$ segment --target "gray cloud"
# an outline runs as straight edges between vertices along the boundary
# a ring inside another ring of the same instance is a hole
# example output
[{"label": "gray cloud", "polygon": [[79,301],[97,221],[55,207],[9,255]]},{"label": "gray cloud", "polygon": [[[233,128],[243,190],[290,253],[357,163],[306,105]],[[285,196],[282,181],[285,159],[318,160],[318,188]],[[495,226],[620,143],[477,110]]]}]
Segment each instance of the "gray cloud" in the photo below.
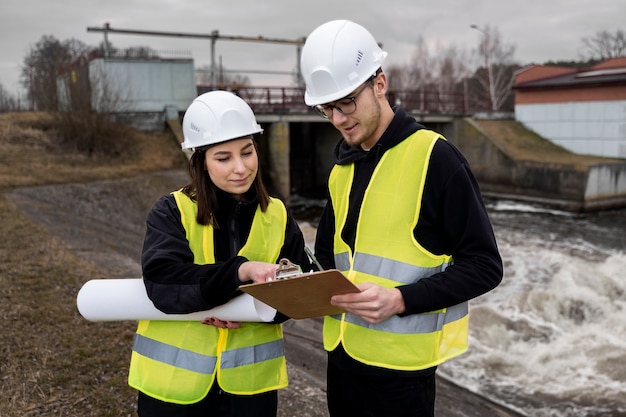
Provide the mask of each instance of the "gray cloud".
[{"label": "gray cloud", "polygon": [[[522,64],[552,60],[574,60],[579,58],[581,38],[594,35],[597,31],[625,29],[626,3],[622,0],[529,0],[522,2],[495,0],[441,0],[437,2],[412,2],[401,0],[347,2],[323,0],[313,1],[273,0],[194,1],[190,0],[111,0],[107,2],[92,0],[66,0],[63,4],[39,0],[21,0],[0,6],[0,83],[11,92],[17,92],[19,68],[28,52],[43,35],[52,35],[60,40],[77,38],[94,47],[104,39],[102,33],[87,33],[87,26],[101,26],[107,21],[115,28],[210,34],[215,29],[224,35],[255,36],[294,39],[305,36],[318,25],[328,20],[345,18],[353,20],[368,28],[389,53],[389,63],[403,63],[408,60],[417,39],[421,36],[430,43],[437,42],[467,50],[476,49],[481,34],[469,28],[470,24],[496,26],[505,42],[516,46],[515,60]],[[296,70],[296,52],[293,46],[217,41],[217,51],[225,67],[235,69],[259,69]],[[210,42],[206,40],[133,36],[112,34],[109,38],[116,47],[149,46],[157,50],[177,49],[191,51],[197,67],[210,64]],[[258,83],[270,82],[260,78]]]}]

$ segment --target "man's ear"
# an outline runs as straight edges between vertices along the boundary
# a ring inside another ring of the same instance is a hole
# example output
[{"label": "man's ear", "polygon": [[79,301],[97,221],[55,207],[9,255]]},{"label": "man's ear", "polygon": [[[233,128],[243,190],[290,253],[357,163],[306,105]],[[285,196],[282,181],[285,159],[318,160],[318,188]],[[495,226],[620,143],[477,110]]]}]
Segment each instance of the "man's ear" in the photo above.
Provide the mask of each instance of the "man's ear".
[{"label": "man's ear", "polygon": [[374,90],[377,96],[381,96],[380,95],[384,96],[386,94],[387,90],[387,81],[385,73],[381,72],[373,81],[374,86]]}]

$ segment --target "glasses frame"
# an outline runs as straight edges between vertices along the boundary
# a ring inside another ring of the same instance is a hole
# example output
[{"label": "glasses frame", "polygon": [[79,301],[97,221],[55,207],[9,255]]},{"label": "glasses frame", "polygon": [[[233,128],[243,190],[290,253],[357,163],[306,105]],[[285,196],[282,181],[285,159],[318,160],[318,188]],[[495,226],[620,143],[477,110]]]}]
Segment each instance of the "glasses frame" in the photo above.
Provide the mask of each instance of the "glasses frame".
[{"label": "glasses frame", "polygon": [[[371,83],[376,77],[379,73],[376,73],[369,78],[364,82],[362,87],[350,97],[345,97],[336,101],[335,100],[335,104],[324,104],[313,106],[313,108],[319,116],[325,119],[329,119],[332,117],[334,108],[335,110],[336,108],[338,112],[344,115],[349,115],[354,113],[357,109],[356,99]],[[355,107],[350,111],[345,111],[340,107],[352,105]],[[351,104],[346,102],[350,100]],[[343,101],[345,103],[338,104]]]}]

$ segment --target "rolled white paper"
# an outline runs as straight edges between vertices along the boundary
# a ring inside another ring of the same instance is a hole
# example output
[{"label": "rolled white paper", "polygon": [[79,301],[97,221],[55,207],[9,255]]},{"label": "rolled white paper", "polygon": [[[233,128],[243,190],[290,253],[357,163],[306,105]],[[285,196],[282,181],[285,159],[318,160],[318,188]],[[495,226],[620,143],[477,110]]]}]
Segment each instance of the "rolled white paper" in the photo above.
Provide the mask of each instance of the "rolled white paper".
[{"label": "rolled white paper", "polygon": [[226,321],[255,322],[267,322],[272,321],[276,313],[275,309],[247,294],[243,294],[218,307],[204,311],[185,314],[167,314],[157,309],[147,295],[142,278],[128,278],[126,279],[96,279],[86,282],[77,294],[77,306],[80,313],[85,319],[96,322],[103,321],[169,320],[178,321],[201,321],[205,318],[214,317]]}]

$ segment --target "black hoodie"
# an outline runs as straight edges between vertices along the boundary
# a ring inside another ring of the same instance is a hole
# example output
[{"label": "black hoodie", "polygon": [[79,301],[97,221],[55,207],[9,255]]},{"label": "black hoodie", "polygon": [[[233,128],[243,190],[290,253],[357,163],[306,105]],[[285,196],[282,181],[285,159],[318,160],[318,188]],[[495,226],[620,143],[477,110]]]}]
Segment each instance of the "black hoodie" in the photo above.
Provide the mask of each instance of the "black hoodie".
[{"label": "black hoodie", "polygon": [[[432,311],[465,302],[495,288],[501,281],[503,272],[501,259],[491,225],[476,181],[465,158],[452,144],[442,138],[436,142],[429,162],[419,219],[414,231],[415,238],[421,245],[432,253],[453,255],[453,263],[446,270],[412,284],[399,287],[404,299],[406,309],[402,316]],[[355,163],[355,175],[351,189],[348,213],[345,227],[342,231],[342,239],[353,249],[358,214],[364,193],[375,167],[385,152],[404,140],[416,131],[424,128],[400,108],[396,108],[394,118],[375,146],[370,151],[364,151],[360,146],[351,147],[342,139],[334,150],[335,163],[341,165]],[[315,247],[317,259],[325,269],[334,268],[333,239],[335,228],[334,213],[331,201],[329,197],[318,227]]]},{"label": "black hoodie", "polygon": [[[148,295],[158,309],[167,313],[186,313],[207,310],[223,304],[242,293],[238,288],[241,283],[238,279],[238,268],[248,259],[237,255],[238,250],[244,245],[247,240],[254,215],[259,204],[255,194],[252,190],[247,193],[248,201],[244,202],[236,200],[226,192],[218,191],[218,209],[216,217],[219,228],[214,231],[215,264],[197,265],[193,263],[194,257],[187,240],[180,213],[172,194],[161,197],[154,205],[147,218],[147,228],[144,241],[142,257],[142,269]],[[304,238],[294,218],[289,213],[286,227],[284,244],[279,255],[279,259],[284,257],[301,266],[303,271],[307,271],[311,268],[308,257],[304,251]]]}]

